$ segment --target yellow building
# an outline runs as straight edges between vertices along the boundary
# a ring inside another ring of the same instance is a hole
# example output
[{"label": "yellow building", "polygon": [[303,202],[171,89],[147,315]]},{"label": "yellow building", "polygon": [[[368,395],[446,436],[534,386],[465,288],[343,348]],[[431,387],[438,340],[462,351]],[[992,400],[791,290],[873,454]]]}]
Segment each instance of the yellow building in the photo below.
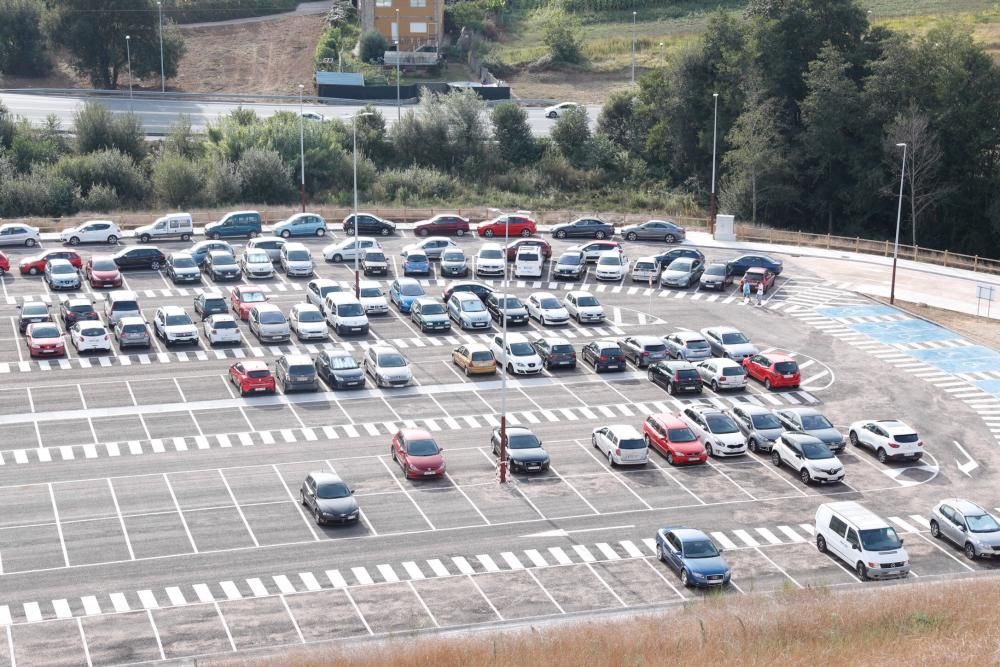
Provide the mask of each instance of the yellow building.
[{"label": "yellow building", "polygon": [[444,27],[444,0],[357,0],[362,32],[375,30],[382,34],[390,45],[398,42],[398,52],[415,52],[436,53],[440,50]]}]

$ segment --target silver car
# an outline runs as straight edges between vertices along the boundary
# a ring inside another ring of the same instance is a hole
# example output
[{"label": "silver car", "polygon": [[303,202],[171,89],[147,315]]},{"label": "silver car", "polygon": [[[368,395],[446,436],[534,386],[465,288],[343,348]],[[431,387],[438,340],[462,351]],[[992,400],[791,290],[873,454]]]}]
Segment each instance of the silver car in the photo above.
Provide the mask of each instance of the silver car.
[{"label": "silver car", "polygon": [[439,272],[442,277],[463,277],[467,276],[469,270],[466,257],[462,248],[455,248],[449,247],[442,251],[439,268]]},{"label": "silver car", "polygon": [[812,407],[794,407],[775,411],[785,429],[802,431],[823,441],[835,453],[842,452],[846,444],[845,438],[822,413]]},{"label": "silver car", "polygon": [[421,297],[414,300],[410,307],[410,321],[420,327],[422,334],[431,331],[448,331],[451,327],[450,317],[444,305],[435,299],[428,297]]},{"label": "silver car", "polygon": [[79,272],[69,260],[53,258],[47,261],[44,271],[44,279],[51,289],[78,289],[82,286]]},{"label": "silver car", "polygon": [[714,356],[724,357],[739,362],[758,353],[758,350],[740,330],[730,326],[715,326],[701,329],[700,332],[708,343]]},{"label": "silver car", "polygon": [[617,341],[627,359],[631,360],[637,367],[642,368],[667,358],[667,352],[666,347],[662,340],[654,336],[648,335],[639,335],[637,336],[626,336]]},{"label": "silver car", "polygon": [[711,358],[711,349],[707,341],[698,333],[691,331],[679,331],[661,338],[667,347],[668,356],[675,359],[683,359],[689,361],[696,361]]},{"label": "silver car", "polygon": [[715,392],[726,389],[741,389],[745,388],[747,380],[746,372],[740,364],[730,359],[709,359],[696,364],[696,369],[703,384],[708,386]]},{"label": "silver car", "polygon": [[662,272],[660,278],[660,285],[663,287],[682,287],[686,288],[698,284],[700,278],[704,271],[704,265],[701,260],[687,257],[682,257],[673,260]]},{"label": "silver car", "polygon": [[31,248],[37,246],[40,241],[40,237],[39,228],[19,223],[7,223],[0,226],[0,245],[5,246],[23,246]]},{"label": "silver car", "polygon": [[621,235],[629,241],[644,240],[650,240],[663,241],[667,243],[673,243],[684,240],[686,236],[686,229],[668,220],[650,220],[643,223],[626,226],[621,229]]},{"label": "silver car", "polygon": [[972,560],[979,558],[992,558],[1000,556],[1000,523],[993,515],[977,504],[963,499],[953,498],[940,501],[932,510],[930,520],[930,531],[933,537],[947,539],[963,549],[967,557]]},{"label": "silver car", "polygon": [[746,438],[748,447],[751,452],[769,452],[780,435],[785,430],[777,416],[769,408],[750,403],[742,403],[731,408],[727,412],[733,419]]}]

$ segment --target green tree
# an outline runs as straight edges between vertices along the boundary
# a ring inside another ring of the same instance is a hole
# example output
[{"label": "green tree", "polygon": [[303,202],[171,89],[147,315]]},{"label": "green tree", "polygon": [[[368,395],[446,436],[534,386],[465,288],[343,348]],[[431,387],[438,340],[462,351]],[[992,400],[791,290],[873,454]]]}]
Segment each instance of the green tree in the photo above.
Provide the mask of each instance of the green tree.
[{"label": "green tree", "polygon": [[579,64],[583,59],[580,34],[576,26],[563,12],[559,12],[546,23],[543,39],[544,44],[548,47],[552,61],[556,63],[571,64]]},{"label": "green tree", "polygon": [[14,118],[5,105],[0,100],[0,151],[11,146],[13,142],[16,130],[16,123]]},{"label": "green tree", "polygon": [[564,157],[572,164],[578,167],[583,166],[588,162],[591,136],[587,111],[584,107],[576,107],[564,112],[557,120],[550,133],[550,137]]},{"label": "green tree", "polygon": [[[150,76],[160,77],[160,49],[158,13],[153,0],[60,0],[51,3],[43,21],[45,31],[51,42],[66,49],[70,55],[72,67],[82,75],[87,76],[95,87],[111,89],[118,87],[120,75],[127,70],[127,52],[125,36],[129,36],[133,76],[140,79]],[[177,66],[184,49],[182,38],[167,25],[164,30],[164,68],[168,77],[176,76]]]},{"label": "green tree", "polygon": [[77,148],[80,153],[88,153],[105,149],[115,149],[130,156],[136,161],[140,161],[145,157],[146,149],[143,127],[137,116],[131,113],[115,116],[100,102],[87,102],[74,115],[74,127],[77,143]]},{"label": "green tree", "polygon": [[362,34],[359,44],[359,55],[362,62],[367,63],[374,63],[381,62],[388,47],[388,43],[383,35],[376,30],[371,30]]},{"label": "green tree", "polygon": [[174,153],[169,153],[162,156],[153,163],[152,180],[153,190],[158,201],[171,208],[182,209],[189,208],[200,203],[202,188],[202,175],[197,164],[182,155]]},{"label": "green tree", "polygon": [[41,29],[41,3],[37,0],[0,0],[0,72],[10,74],[30,76],[42,75],[48,72],[51,66],[49,59],[46,41]]},{"label": "green tree", "polygon": [[286,204],[296,196],[296,190],[292,183],[290,172],[277,151],[270,149],[252,148],[244,152],[237,166],[236,172],[240,179],[243,199],[248,202],[272,204]]},{"label": "green tree", "polygon": [[529,126],[527,112],[517,103],[505,102],[494,107],[491,113],[491,118],[493,130],[493,137],[500,155],[503,159],[515,165],[523,165],[534,161],[537,156],[536,142]]},{"label": "green tree", "polygon": [[487,123],[485,103],[471,88],[452,92],[442,97],[440,101],[443,107],[448,126],[448,138],[453,168],[463,165],[468,165],[472,174],[477,174],[481,168],[481,159],[486,151],[486,143],[489,137],[489,128]]},{"label": "green tree", "polygon": [[641,153],[646,129],[637,113],[638,100],[632,91],[614,91],[602,107],[597,123],[597,130],[609,138],[615,145],[631,154],[636,155]]}]

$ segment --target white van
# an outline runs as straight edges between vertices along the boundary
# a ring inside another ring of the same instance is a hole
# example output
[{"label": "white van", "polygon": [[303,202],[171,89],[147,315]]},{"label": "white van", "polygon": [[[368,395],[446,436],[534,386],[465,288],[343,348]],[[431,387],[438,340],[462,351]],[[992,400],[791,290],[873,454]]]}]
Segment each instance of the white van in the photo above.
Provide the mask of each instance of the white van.
[{"label": "white van", "polygon": [[104,314],[109,327],[113,328],[122,317],[137,317],[142,318],[142,314],[138,301],[137,296],[134,292],[126,290],[116,290],[108,293],[105,301]]},{"label": "white van", "polygon": [[362,305],[358,299],[351,292],[331,292],[326,297],[324,306],[327,322],[339,336],[345,333],[360,334],[367,334],[369,327],[369,321]]},{"label": "white van", "polygon": [[188,213],[171,213],[157,219],[154,223],[136,228],[134,235],[143,244],[147,244],[154,240],[161,239],[178,238],[182,241],[189,241],[193,234],[193,223],[192,216]]},{"label": "white van", "polygon": [[516,255],[514,265],[514,276],[517,278],[536,277],[540,278],[542,276],[544,259],[538,246],[530,245],[524,245],[519,248]]},{"label": "white van", "polygon": [[906,577],[910,570],[910,562],[902,540],[890,524],[866,508],[853,501],[843,501],[819,505],[815,515],[816,546],[821,553],[829,552],[843,561],[863,580]]}]

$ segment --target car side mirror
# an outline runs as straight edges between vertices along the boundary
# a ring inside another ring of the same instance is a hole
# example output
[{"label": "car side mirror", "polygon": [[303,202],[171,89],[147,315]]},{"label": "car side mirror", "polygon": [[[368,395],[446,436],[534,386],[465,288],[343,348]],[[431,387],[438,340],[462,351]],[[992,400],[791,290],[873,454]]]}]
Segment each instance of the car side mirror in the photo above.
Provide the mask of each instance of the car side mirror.
[{"label": "car side mirror", "polygon": [[966,532],[966,530],[965,526],[958,524],[957,526],[958,530],[962,532]]},{"label": "car side mirror", "polygon": [[904,538],[899,538],[899,541],[901,545],[904,544]]},{"label": "car side mirror", "polygon": [[861,551],[860,545],[855,543],[852,543],[852,549],[859,551]]}]

